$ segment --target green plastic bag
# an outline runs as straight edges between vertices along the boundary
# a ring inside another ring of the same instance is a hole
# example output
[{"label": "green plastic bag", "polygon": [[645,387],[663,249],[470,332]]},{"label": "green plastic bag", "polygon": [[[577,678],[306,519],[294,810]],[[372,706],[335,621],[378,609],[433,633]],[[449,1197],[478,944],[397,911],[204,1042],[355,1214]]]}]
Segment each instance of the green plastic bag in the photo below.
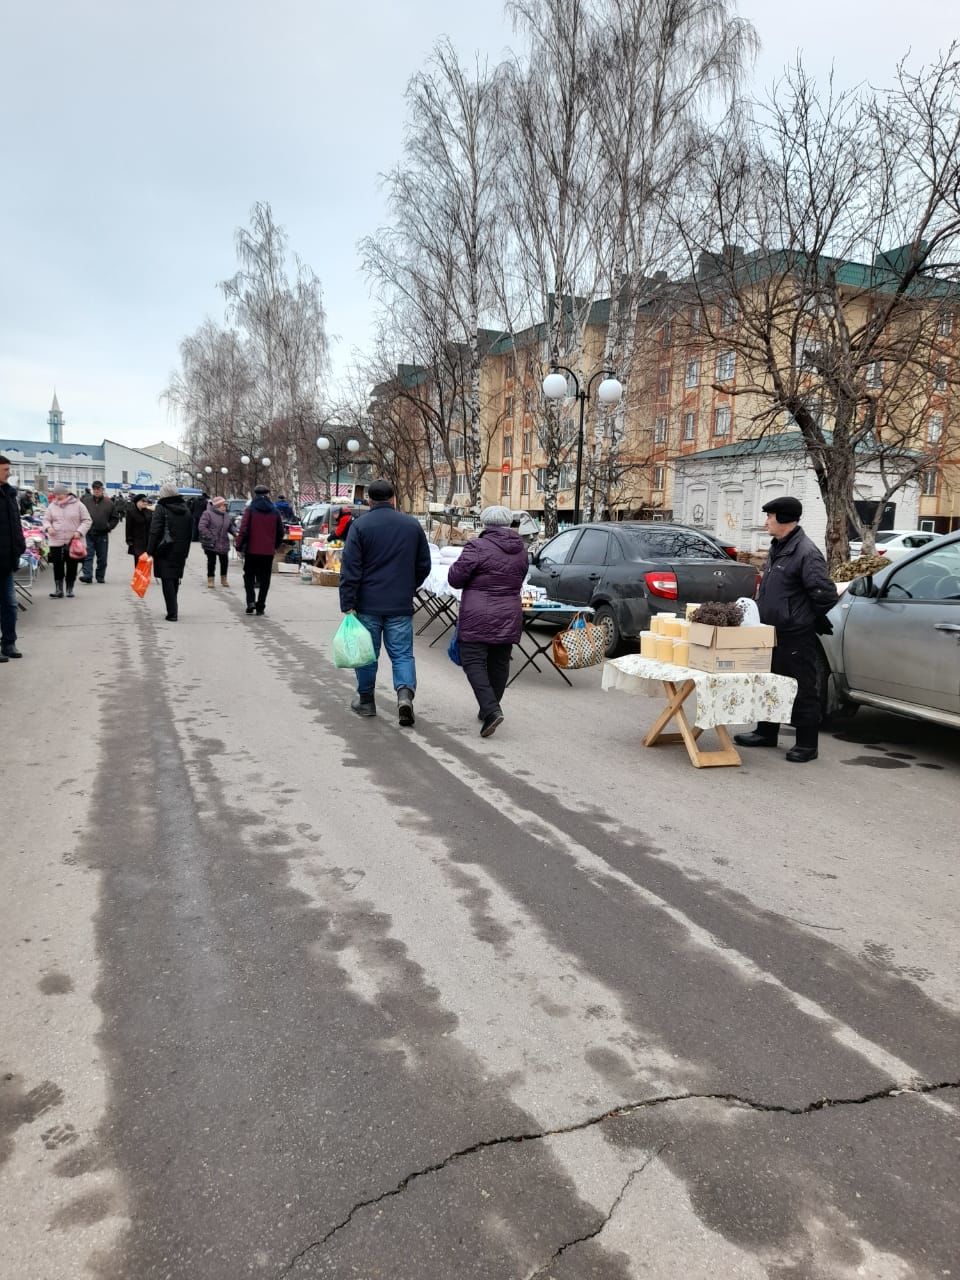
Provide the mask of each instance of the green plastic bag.
[{"label": "green plastic bag", "polygon": [[372,664],[376,660],[372,637],[366,627],[352,614],[346,614],[333,639],[333,655],[334,665],[339,668],[357,668]]}]

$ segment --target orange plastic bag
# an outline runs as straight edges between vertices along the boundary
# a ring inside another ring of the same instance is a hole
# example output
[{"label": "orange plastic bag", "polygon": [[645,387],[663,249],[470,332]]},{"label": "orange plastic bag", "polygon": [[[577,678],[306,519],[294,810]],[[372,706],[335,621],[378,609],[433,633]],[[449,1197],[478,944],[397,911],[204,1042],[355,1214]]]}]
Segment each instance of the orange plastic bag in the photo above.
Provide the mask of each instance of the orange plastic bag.
[{"label": "orange plastic bag", "polygon": [[144,598],[151,581],[153,560],[145,552],[139,558],[136,564],[131,584],[132,589],[139,597]]}]

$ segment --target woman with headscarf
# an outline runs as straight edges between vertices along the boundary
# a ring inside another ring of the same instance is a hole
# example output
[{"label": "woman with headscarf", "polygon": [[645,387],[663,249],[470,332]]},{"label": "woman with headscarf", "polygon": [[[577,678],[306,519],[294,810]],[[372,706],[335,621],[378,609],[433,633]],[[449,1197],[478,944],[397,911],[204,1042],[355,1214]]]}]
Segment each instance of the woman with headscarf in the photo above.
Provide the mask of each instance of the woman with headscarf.
[{"label": "woman with headscarf", "polygon": [[74,587],[82,559],[70,557],[69,550],[71,541],[78,533],[84,540],[93,520],[84,504],[61,482],[53,486],[43,520],[43,527],[48,539],[50,562],[53,568],[55,590],[50,594],[51,598],[63,598],[66,583],[66,598],[74,598]]},{"label": "woman with headscarf", "polygon": [[225,497],[218,495],[212,498],[211,502],[201,515],[198,526],[201,546],[207,557],[207,587],[213,589],[215,585],[215,574],[218,558],[222,587],[228,587],[228,562],[230,546],[230,535],[234,518],[227,512],[227,502]]},{"label": "woman with headscarf", "polygon": [[522,632],[521,588],[528,571],[528,554],[522,538],[511,526],[513,513],[504,506],[490,506],[481,511],[482,534],[466,544],[460,556],[448,569],[449,585],[462,591],[457,630],[462,667],[477,699],[482,737],[490,737],[504,720],[501,704],[508,679],[512,645],[520,640]]},{"label": "woman with headscarf", "polygon": [[155,577],[160,581],[167,611],[166,621],[178,621],[178,591],[191,545],[193,526],[191,514],[184,499],[174,483],[165,483],[159,490],[158,501],[153,513],[147,544],[147,552],[153,559]]},{"label": "woman with headscarf", "polygon": [[134,558],[135,564],[146,551],[152,514],[146,495],[140,493],[135,495],[126,512],[125,521],[125,540],[129,554]]}]

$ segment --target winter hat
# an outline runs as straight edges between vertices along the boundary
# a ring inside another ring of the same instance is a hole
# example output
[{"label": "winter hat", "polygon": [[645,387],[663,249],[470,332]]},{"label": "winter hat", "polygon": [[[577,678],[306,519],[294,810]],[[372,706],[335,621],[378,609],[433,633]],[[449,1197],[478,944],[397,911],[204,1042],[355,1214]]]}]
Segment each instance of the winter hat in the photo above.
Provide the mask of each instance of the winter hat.
[{"label": "winter hat", "polygon": [[69,495],[70,491],[68,486],[65,483],[59,482],[52,487],[51,494],[56,497]]},{"label": "winter hat", "polygon": [[480,522],[485,527],[508,527],[512,524],[513,518],[511,510],[501,505],[491,505],[482,510],[480,514]]},{"label": "winter hat", "polygon": [[368,495],[371,501],[376,502],[388,501],[395,497],[395,490],[393,484],[388,480],[384,478],[378,478],[371,482],[367,490]]},{"label": "winter hat", "polygon": [[222,507],[226,507],[226,498],[222,496],[218,495],[213,497],[212,502],[214,506]]},{"label": "winter hat", "polygon": [[146,495],[142,493],[138,493],[133,496],[132,501],[134,505],[138,504],[139,502],[147,500]]},{"label": "winter hat", "polygon": [[167,482],[161,486],[158,492],[158,498],[161,499],[177,496],[178,492],[177,486],[172,482]]},{"label": "winter hat", "polygon": [[254,489],[254,493],[257,495],[264,495],[269,494],[270,490],[266,484],[257,484]]},{"label": "winter hat", "polygon": [[770,500],[762,508],[763,512],[773,514],[779,523],[787,524],[799,521],[803,513],[802,503],[796,497],[784,496]]}]

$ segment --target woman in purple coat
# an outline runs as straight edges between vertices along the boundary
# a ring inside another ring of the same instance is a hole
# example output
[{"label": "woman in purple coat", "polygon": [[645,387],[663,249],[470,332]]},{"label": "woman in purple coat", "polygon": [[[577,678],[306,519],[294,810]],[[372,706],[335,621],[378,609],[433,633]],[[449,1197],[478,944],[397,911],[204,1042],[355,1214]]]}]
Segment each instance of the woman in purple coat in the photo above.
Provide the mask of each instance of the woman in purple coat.
[{"label": "woman in purple coat", "polygon": [[490,506],[481,511],[480,520],[484,528],[479,537],[467,543],[461,555],[449,568],[448,581],[451,586],[463,590],[457,629],[462,666],[478,702],[482,737],[490,737],[504,720],[500,705],[508,679],[512,645],[520,640],[522,631],[521,588],[528,570],[527,549],[520,535],[511,528],[512,512],[504,506]]}]

